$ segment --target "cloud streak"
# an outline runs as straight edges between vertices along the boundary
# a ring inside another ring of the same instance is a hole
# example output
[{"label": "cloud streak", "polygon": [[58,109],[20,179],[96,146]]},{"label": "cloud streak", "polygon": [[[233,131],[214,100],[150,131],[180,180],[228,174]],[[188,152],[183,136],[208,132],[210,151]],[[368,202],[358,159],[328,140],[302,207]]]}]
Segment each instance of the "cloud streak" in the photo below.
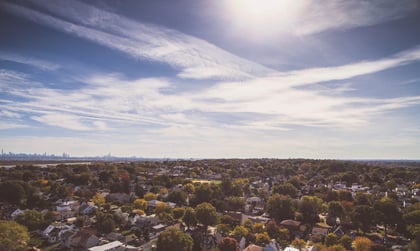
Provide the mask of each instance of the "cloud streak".
[{"label": "cloud streak", "polygon": [[63,1],[59,3],[40,0],[32,3],[47,9],[57,16],[11,3],[5,3],[1,6],[10,12],[36,22],[95,42],[120,51],[137,59],[157,61],[166,63],[180,70],[178,77],[196,79],[242,79],[267,74],[273,70],[236,56],[217,47],[203,40],[160,26],[136,22],[126,18],[85,4],[77,1]]},{"label": "cloud streak", "polygon": [[43,70],[51,71],[59,69],[60,67],[59,65],[42,60],[34,58],[26,57],[16,54],[0,51],[0,60],[8,61],[26,65],[37,68]]},{"label": "cloud streak", "polygon": [[418,11],[418,1],[414,0],[402,0],[398,1],[390,0],[351,1],[341,0],[332,0],[320,2],[312,0],[308,2],[302,17],[295,27],[297,35],[308,35],[333,30],[347,30],[352,28],[368,26],[377,24],[400,18]]}]

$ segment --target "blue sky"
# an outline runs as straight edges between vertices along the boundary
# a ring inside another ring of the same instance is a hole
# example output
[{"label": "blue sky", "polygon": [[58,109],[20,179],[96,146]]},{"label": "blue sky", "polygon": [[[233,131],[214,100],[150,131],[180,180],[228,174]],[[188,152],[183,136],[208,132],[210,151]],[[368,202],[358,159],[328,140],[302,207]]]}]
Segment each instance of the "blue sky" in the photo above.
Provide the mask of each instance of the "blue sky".
[{"label": "blue sky", "polygon": [[313,0],[237,0],[81,1],[18,0],[0,2],[0,146],[4,151],[60,154],[65,152],[74,156],[87,156],[109,154],[120,156],[222,158],[241,157],[376,159],[420,159],[420,12],[417,0],[366,0],[360,1],[328,0],[320,2]]}]

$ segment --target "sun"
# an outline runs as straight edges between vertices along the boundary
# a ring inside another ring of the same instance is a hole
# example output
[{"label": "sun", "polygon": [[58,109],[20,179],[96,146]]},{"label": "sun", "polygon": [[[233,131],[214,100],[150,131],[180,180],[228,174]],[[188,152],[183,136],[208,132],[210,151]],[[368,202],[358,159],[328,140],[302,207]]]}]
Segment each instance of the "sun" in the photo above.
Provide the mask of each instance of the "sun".
[{"label": "sun", "polygon": [[298,0],[224,0],[224,4],[227,17],[227,20],[230,20],[233,28],[241,32],[247,32],[251,34],[263,37],[278,34],[278,33],[290,30],[296,23],[302,10],[304,1]]}]

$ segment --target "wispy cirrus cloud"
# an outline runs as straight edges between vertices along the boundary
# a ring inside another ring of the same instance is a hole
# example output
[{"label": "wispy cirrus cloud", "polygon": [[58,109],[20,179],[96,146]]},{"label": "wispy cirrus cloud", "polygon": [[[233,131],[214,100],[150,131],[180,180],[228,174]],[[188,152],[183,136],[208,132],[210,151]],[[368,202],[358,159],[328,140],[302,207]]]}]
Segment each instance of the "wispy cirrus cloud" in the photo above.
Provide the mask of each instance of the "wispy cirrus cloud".
[{"label": "wispy cirrus cloud", "polygon": [[398,1],[390,0],[351,1],[341,0],[329,0],[321,2],[312,0],[307,2],[301,17],[294,28],[296,28],[295,33],[299,35],[308,35],[333,30],[347,30],[353,28],[373,25],[397,19],[419,11],[418,1],[414,0],[402,0]]},{"label": "wispy cirrus cloud", "polygon": [[61,67],[57,64],[56,64],[46,61],[30,57],[27,57],[12,53],[1,51],[0,52],[0,60],[9,61],[26,65],[37,68],[43,70],[50,70],[48,71],[56,70]]},{"label": "wispy cirrus cloud", "polygon": [[241,79],[263,75],[271,72],[273,70],[236,56],[205,41],[165,27],[137,22],[116,14],[105,11],[77,1],[63,1],[59,3],[41,0],[31,2],[49,11],[44,12],[26,7],[13,3],[3,3],[1,6],[8,11],[36,22],[81,37],[122,52],[135,58],[166,63],[180,70],[178,76],[182,78],[201,79]]}]

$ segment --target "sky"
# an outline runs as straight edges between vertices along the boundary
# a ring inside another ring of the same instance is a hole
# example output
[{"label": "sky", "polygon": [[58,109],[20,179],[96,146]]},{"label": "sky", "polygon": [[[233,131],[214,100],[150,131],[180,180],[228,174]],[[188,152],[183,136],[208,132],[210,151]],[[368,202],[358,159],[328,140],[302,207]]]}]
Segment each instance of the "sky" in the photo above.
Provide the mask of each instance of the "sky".
[{"label": "sky", "polygon": [[0,146],[5,152],[67,154],[74,156],[95,156],[104,155],[164,158],[300,158],[343,159],[420,159],[420,5],[418,0],[326,0],[322,1],[310,0],[141,0],[102,1],[50,0],[0,1]]}]

